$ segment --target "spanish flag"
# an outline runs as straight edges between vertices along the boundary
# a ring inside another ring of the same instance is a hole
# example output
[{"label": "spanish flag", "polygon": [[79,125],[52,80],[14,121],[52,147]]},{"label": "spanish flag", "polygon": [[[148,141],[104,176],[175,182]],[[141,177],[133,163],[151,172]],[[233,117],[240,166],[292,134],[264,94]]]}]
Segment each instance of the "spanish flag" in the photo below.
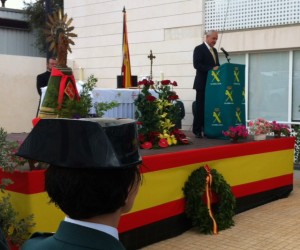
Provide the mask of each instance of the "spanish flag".
[{"label": "spanish flag", "polygon": [[130,63],[130,59],[128,41],[127,31],[126,20],[126,11],[124,6],[123,13],[123,56],[122,71],[123,81],[122,86],[123,88],[127,88],[132,87],[131,68]]}]

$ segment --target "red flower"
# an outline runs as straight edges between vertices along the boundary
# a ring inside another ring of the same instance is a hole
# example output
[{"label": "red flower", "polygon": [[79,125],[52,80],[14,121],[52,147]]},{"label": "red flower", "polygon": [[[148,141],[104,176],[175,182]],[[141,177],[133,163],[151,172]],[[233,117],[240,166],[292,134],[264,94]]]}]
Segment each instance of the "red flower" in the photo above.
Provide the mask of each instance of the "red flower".
[{"label": "red flower", "polygon": [[172,86],[178,86],[176,81],[172,81],[174,82],[170,84],[174,85]]},{"label": "red flower", "polygon": [[186,138],[177,138],[177,140],[181,142],[183,144],[189,144],[189,140]]},{"label": "red flower", "polygon": [[168,99],[171,100],[175,100],[179,99],[178,95],[171,95],[173,96],[169,96]]},{"label": "red flower", "polygon": [[151,80],[143,79],[143,80],[138,82],[138,85],[142,85],[149,86],[154,85],[154,82]]},{"label": "red flower", "polygon": [[146,99],[147,101],[152,102],[156,100],[156,98],[154,96],[150,95],[151,96],[147,96]]},{"label": "red flower", "polygon": [[158,143],[159,146],[163,148],[168,147],[169,146],[167,140],[165,138],[161,138]]},{"label": "red flower", "polygon": [[144,149],[151,149],[153,146],[151,142],[145,142],[140,146]]},{"label": "red flower", "polygon": [[141,143],[145,141],[145,137],[144,134],[139,134],[138,137],[140,143],[141,141]]},{"label": "red flower", "polygon": [[139,121],[137,121],[136,124],[138,125],[142,125],[143,123]]},{"label": "red flower", "polygon": [[33,127],[35,127],[37,123],[42,119],[38,117],[36,119],[35,117],[32,121]]},{"label": "red flower", "polygon": [[145,85],[149,82],[148,81],[147,79],[143,79],[143,80],[138,82],[138,85]]},{"label": "red flower", "polygon": [[169,80],[162,80],[161,83],[163,85],[169,85],[171,81]]}]

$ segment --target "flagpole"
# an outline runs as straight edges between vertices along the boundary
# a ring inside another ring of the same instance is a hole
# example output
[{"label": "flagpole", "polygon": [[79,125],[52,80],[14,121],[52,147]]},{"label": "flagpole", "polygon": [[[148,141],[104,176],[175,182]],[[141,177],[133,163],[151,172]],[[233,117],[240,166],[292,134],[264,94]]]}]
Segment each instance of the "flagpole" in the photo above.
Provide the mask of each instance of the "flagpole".
[{"label": "flagpole", "polygon": [[123,51],[123,61],[122,68],[123,84],[122,88],[127,88],[132,87],[132,80],[131,73],[130,58],[128,42],[127,30],[126,21],[126,12],[125,7],[124,5],[123,12],[123,47],[122,45]]},{"label": "flagpole", "polygon": [[122,60],[121,75],[123,75],[123,71],[124,59],[124,43],[125,27],[125,17],[126,13],[125,6],[123,8],[123,26],[122,41],[122,56],[123,56]]}]

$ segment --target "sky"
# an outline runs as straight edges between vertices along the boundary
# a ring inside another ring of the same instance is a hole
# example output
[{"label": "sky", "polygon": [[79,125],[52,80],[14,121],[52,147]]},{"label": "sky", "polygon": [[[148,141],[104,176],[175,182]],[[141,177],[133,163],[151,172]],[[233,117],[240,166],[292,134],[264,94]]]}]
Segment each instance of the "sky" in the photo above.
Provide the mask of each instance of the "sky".
[{"label": "sky", "polygon": [[[6,8],[21,9],[23,9],[24,5],[24,3],[23,5],[24,0],[6,0],[5,5]],[[36,1],[29,0],[24,1],[27,2],[34,2]]]}]

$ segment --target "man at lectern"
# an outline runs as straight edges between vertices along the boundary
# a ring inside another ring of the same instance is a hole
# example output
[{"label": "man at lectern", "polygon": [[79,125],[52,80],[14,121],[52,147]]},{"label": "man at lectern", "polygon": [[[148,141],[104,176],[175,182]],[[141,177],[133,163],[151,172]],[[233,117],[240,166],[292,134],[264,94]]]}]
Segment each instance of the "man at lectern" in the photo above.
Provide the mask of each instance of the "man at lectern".
[{"label": "man at lectern", "polygon": [[193,132],[197,138],[204,138],[204,119],[205,91],[208,72],[210,70],[217,70],[220,65],[217,51],[214,47],[217,41],[218,37],[218,31],[212,30],[207,32],[205,40],[202,44],[195,47],[193,55],[193,65],[196,70],[196,74],[193,87],[196,91],[196,99],[194,109]]}]

